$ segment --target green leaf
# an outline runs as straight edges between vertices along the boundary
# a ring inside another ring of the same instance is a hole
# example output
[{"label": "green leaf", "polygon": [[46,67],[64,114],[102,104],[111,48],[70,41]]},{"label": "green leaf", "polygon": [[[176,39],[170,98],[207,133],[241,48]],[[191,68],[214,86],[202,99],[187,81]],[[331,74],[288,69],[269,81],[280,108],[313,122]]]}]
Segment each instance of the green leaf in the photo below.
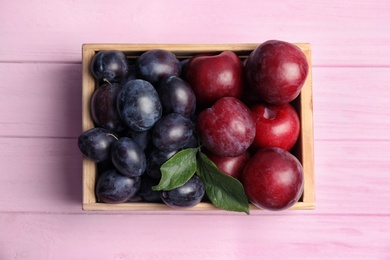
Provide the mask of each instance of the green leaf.
[{"label": "green leaf", "polygon": [[157,186],[152,187],[153,190],[170,190],[174,189],[183,185],[193,176],[196,171],[197,166],[196,159],[196,155],[199,148],[188,148],[178,152],[163,164],[160,168],[162,175],[160,182]]},{"label": "green leaf", "polygon": [[217,167],[206,155],[199,151],[198,164],[197,175],[201,178],[205,185],[207,195],[211,202],[218,208],[230,211],[244,212],[249,215],[249,203],[243,188],[242,184],[236,179],[232,177],[221,172]]}]

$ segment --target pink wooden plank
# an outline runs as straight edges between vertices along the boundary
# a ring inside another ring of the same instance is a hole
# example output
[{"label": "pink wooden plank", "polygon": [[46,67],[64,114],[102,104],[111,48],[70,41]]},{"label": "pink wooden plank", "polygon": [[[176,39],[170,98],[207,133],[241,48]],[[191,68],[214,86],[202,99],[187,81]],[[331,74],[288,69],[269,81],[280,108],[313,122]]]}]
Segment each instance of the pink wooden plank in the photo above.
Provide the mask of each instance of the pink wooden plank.
[{"label": "pink wooden plank", "polygon": [[[0,136],[75,137],[81,133],[81,64],[14,63],[10,64],[0,63],[0,77],[2,81],[0,91]],[[323,140],[328,139],[390,139],[390,103],[387,99],[390,95],[390,87],[389,68],[317,68],[313,68],[313,95],[315,138]]]},{"label": "pink wooden plank", "polygon": [[326,141],[315,141],[315,171],[317,206],[316,212],[336,213],[341,213],[346,214],[351,213],[374,214],[388,214],[390,210],[390,204],[386,202],[389,200],[390,186],[389,174],[390,172],[390,144],[389,140],[385,141],[354,140],[350,141]]},{"label": "pink wooden plank", "polygon": [[0,255],[1,259],[135,259],[261,259],[265,258],[310,259],[390,259],[390,216],[335,216],[317,217],[296,215],[292,216],[211,216],[179,216],[111,215],[86,215],[26,214],[2,213],[0,217]]},{"label": "pink wooden plank", "polygon": [[[390,259],[390,186],[388,175],[390,171],[389,71],[390,37],[388,26],[389,22],[390,2],[386,1],[265,1],[180,1],[176,0],[158,1],[112,1],[108,4],[95,1],[3,1],[0,10],[0,113],[0,259],[258,259],[262,258],[355,259]],[[81,128],[81,44],[86,42],[173,43],[195,43],[260,42],[273,38],[313,43],[313,69],[316,181],[317,209],[311,211],[257,212],[249,216],[220,212],[205,212],[200,215],[179,211],[163,212],[138,212],[94,213],[81,211],[81,155],[77,149],[77,138]]]},{"label": "pink wooden plank", "polygon": [[[0,155],[2,167],[2,173],[0,177],[0,212],[46,212],[59,213],[66,212],[81,213],[81,154],[78,150],[76,139],[38,138],[0,138]],[[315,171],[317,208],[313,211],[304,211],[299,214],[317,215],[332,214],[390,214],[390,205],[386,202],[390,201],[390,188],[388,175],[390,171],[390,141],[326,141],[315,141]],[[252,214],[258,215],[270,214],[263,211],[253,211]],[[184,214],[179,211],[170,211],[163,214]],[[228,212],[210,212],[210,213],[229,214]],[[158,214],[158,212],[148,212],[145,214]],[[282,214],[297,214],[290,211]],[[193,211],[187,214],[195,214]],[[280,213],[271,213],[277,215]]]},{"label": "pink wooden plank", "polygon": [[60,137],[79,136],[81,129],[81,64],[46,64],[0,63],[0,77],[2,81],[0,91],[0,109],[1,113],[0,124],[0,136],[51,136]]},{"label": "pink wooden plank", "polygon": [[146,6],[142,0],[128,2],[118,1],[111,1],[108,7],[104,2],[88,1],[5,1],[0,10],[0,29],[1,33],[0,50],[0,61],[64,61],[77,62],[81,60],[81,44],[88,42],[104,43],[108,42],[125,43],[225,43],[260,42],[270,39],[278,39],[290,41],[309,42],[313,43],[313,65],[334,65],[343,66],[348,65],[389,66],[390,46],[390,35],[388,31],[390,5],[389,1],[340,1],[336,0],[322,1],[297,1],[293,2],[286,0],[276,2],[249,0],[244,3],[239,1],[182,1],[174,0],[162,1],[153,1]]},{"label": "pink wooden plank", "polygon": [[350,139],[348,140],[359,139],[363,140],[372,139],[390,139],[390,87],[389,68],[348,68],[313,68],[313,96],[314,118],[314,134],[316,139]]},{"label": "pink wooden plank", "polygon": [[0,138],[0,155],[2,168],[0,178],[0,211],[40,211],[47,212],[76,211],[81,210],[81,156],[77,146],[77,140],[73,139],[33,138]]}]

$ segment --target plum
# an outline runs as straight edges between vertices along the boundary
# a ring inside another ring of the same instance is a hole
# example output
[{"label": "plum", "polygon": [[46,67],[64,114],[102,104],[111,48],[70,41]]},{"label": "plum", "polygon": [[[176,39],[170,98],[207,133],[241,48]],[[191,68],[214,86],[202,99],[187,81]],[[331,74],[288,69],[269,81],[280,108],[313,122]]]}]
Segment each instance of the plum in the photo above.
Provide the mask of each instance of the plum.
[{"label": "plum", "polygon": [[233,97],[223,97],[216,102],[212,107],[201,111],[197,119],[196,129],[202,144],[211,152],[219,156],[223,156],[232,157],[237,156],[243,153],[249,148],[253,141],[255,136],[255,123],[250,112],[249,108],[244,105],[241,101]]},{"label": "plum", "polygon": [[293,44],[287,42],[276,40],[270,40],[259,45],[256,49],[252,51],[247,60],[245,67],[245,78],[250,87],[256,92],[263,101],[273,104],[285,104],[290,102],[298,96],[308,75],[309,65],[306,57],[299,47]]}]

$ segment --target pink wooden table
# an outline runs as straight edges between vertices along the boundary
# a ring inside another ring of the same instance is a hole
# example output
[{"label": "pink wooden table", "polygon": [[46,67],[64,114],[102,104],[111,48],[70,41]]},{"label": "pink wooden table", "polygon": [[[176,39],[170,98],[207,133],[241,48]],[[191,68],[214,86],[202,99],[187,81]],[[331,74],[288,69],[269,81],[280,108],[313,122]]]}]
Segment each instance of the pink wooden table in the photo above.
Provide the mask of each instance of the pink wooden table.
[{"label": "pink wooden table", "polygon": [[[1,1],[0,11],[0,259],[268,259],[327,259],[331,258],[390,259],[390,2],[385,0],[328,1],[223,1],[219,0],[111,1],[21,1]],[[317,208],[312,211],[257,212],[249,216],[222,212],[193,213],[175,212],[168,214],[155,213],[85,212],[81,211],[81,156],[77,147],[77,138],[81,131],[81,44],[87,43],[259,43],[271,39],[278,39],[293,42],[311,42],[313,55],[313,82],[316,186]]]}]

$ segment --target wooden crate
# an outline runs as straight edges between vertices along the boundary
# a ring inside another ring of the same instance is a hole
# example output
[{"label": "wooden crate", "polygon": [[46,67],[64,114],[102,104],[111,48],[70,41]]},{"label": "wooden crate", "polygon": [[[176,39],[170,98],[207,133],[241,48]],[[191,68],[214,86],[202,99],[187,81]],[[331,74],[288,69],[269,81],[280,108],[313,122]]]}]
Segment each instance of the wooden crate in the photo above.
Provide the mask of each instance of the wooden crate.
[{"label": "wooden crate", "polygon": [[[217,53],[226,50],[234,51],[240,58],[245,59],[259,44],[254,44],[149,44],[83,44],[82,50],[82,130],[85,131],[95,126],[90,114],[90,99],[96,87],[96,83],[90,71],[90,64],[93,57],[98,51],[105,50],[116,50],[123,51],[130,60],[134,60],[144,52],[153,49],[164,49],[175,53],[179,59],[189,58],[198,53]],[[297,43],[296,45],[301,48],[308,60],[309,64],[309,73],[305,83],[300,94],[292,104],[296,109],[300,117],[301,123],[301,132],[297,144],[291,152],[302,162],[304,173],[304,191],[302,196],[298,202],[289,209],[304,210],[315,208],[314,159],[313,150],[313,120],[312,97],[312,77],[311,54],[311,46],[307,43]],[[133,211],[178,211],[178,209],[173,209],[162,203],[155,203],[133,202],[117,204],[98,203],[95,194],[95,187],[97,172],[97,168],[95,163],[83,157],[83,165],[82,169],[83,181],[83,200],[82,204],[83,210],[110,210]],[[199,211],[220,210],[210,203],[202,202],[194,207],[179,211]],[[259,209],[254,206],[250,205],[250,211]]]}]

